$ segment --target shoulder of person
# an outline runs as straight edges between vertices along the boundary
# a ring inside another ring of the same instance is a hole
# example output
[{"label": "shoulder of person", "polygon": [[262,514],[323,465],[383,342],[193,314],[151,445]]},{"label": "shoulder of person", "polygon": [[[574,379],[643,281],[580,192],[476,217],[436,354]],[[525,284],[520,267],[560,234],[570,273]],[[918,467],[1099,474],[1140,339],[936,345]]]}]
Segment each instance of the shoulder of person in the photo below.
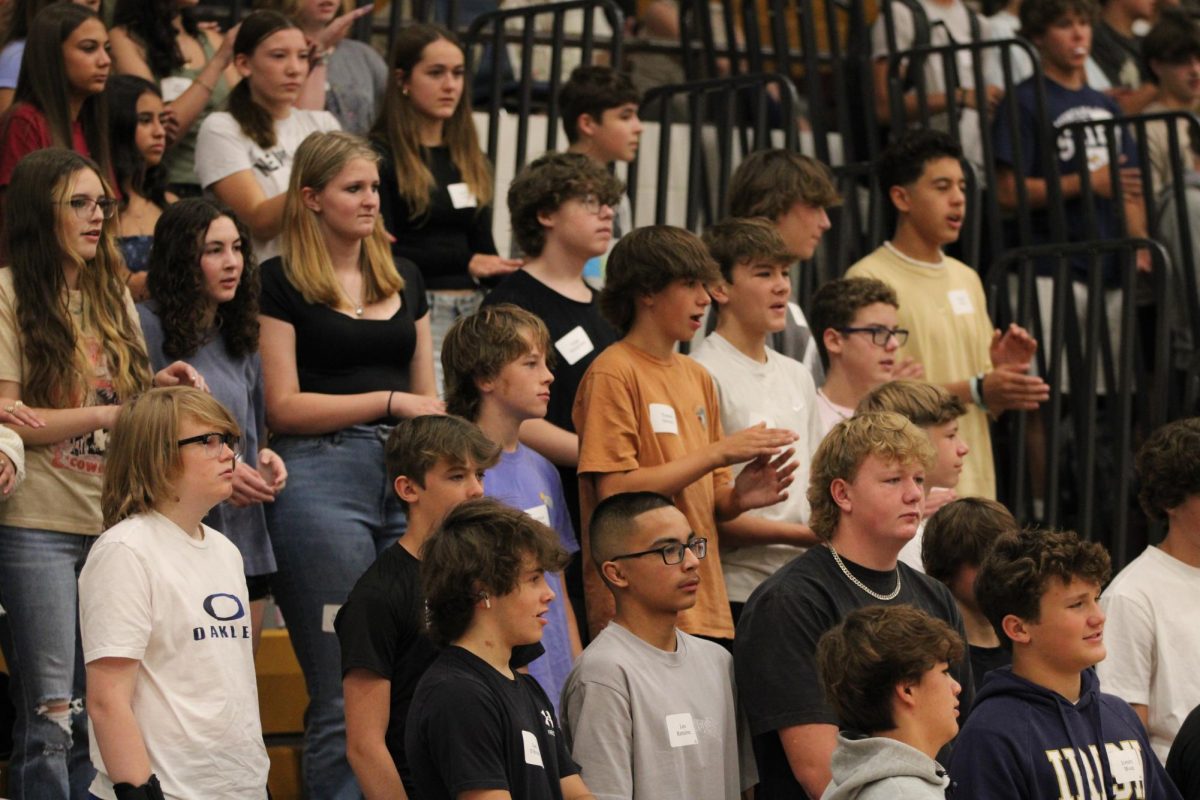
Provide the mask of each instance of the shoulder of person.
[{"label": "shoulder of person", "polygon": [[684,632],[679,630],[678,635],[685,644],[687,650],[689,662],[699,662],[715,664],[726,670],[732,662],[733,658],[732,654],[722,646],[714,642]]}]

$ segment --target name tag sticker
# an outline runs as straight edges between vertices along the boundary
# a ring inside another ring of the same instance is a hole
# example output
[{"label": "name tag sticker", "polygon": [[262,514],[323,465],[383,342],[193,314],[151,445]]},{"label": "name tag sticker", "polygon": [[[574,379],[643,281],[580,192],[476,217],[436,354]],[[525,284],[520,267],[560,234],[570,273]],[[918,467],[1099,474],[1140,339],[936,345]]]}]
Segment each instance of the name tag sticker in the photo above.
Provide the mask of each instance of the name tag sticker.
[{"label": "name tag sticker", "polygon": [[536,736],[531,732],[522,730],[522,735],[524,746],[524,751],[525,763],[544,768],[542,757]]},{"label": "name tag sticker", "polygon": [[1106,748],[1109,759],[1110,771],[1114,780],[1121,784],[1128,784],[1134,782],[1140,782],[1144,780],[1143,765],[1138,751],[1131,749],[1109,747]]},{"label": "name tag sticker", "polygon": [[805,327],[806,323],[800,306],[794,302],[788,302],[788,307],[794,322],[798,326]]},{"label": "name tag sticker", "polygon": [[160,90],[162,97],[163,103],[170,103],[177,99],[192,85],[193,81],[189,78],[176,76],[164,78],[160,81]]},{"label": "name tag sticker", "polygon": [[322,610],[322,622],[321,631],[327,633],[336,633],[334,622],[337,614],[341,606],[340,604],[325,604]]},{"label": "name tag sticker", "polygon": [[587,333],[581,326],[577,326],[555,342],[555,348],[567,363],[569,365],[574,365],[594,350],[594,345]]},{"label": "name tag sticker", "polygon": [[476,198],[470,190],[468,184],[464,183],[450,184],[447,188],[454,209],[471,208],[476,207],[477,203]]},{"label": "name tag sticker", "polygon": [[975,310],[970,297],[966,290],[951,290],[947,294],[953,312],[957,315],[967,315],[974,314]]},{"label": "name tag sticker", "polygon": [[667,715],[665,719],[667,728],[669,742],[672,748],[676,748],[688,746],[694,746],[699,744],[694,721],[690,712],[677,714]]},{"label": "name tag sticker", "polygon": [[538,522],[549,527],[551,524],[548,507],[544,504],[525,509],[524,512]]},{"label": "name tag sticker", "polygon": [[651,426],[654,433],[678,435],[679,431],[674,408],[668,404],[652,403],[648,406]]}]

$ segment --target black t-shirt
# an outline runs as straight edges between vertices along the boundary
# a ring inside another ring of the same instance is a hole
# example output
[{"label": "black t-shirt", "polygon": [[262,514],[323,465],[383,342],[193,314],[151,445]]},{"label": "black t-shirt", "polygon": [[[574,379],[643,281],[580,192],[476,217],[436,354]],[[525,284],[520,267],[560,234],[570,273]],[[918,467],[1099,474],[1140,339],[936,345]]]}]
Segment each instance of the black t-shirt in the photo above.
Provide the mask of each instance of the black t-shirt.
[{"label": "black t-shirt", "polygon": [[325,305],[309,303],[285,276],[281,257],[268,260],[262,266],[261,313],[291,324],[295,328],[297,372],[301,391],[340,395],[386,390],[410,392],[411,383],[409,367],[416,345],[415,321],[425,316],[428,310],[421,274],[411,262],[399,258],[396,265],[405,282],[401,295],[401,308],[388,320],[354,319]]},{"label": "black t-shirt", "polygon": [[1136,69],[1136,77],[1142,84],[1152,80],[1153,76],[1143,56],[1140,36],[1127,37],[1117,32],[1101,19],[1093,25],[1093,36],[1090,54],[1097,65],[1115,88],[1134,88],[1128,79],[1133,76],[1124,74],[1131,71],[1125,65],[1131,61]]},{"label": "black t-shirt", "polygon": [[511,681],[468,650],[454,646],[445,649],[418,684],[412,701],[406,731],[406,751],[414,780],[422,800],[454,800],[465,791],[490,789],[507,790],[515,800],[562,800],[560,780],[580,771],[574,763],[548,697],[534,678],[517,672]]},{"label": "black t-shirt", "polygon": [[385,144],[373,140],[373,145],[380,154],[380,202],[385,228],[395,239],[392,247],[394,255],[414,261],[424,277],[426,288],[432,290],[474,289],[475,283],[468,271],[469,262],[475,253],[493,254],[497,252],[492,233],[492,206],[455,208],[448,186],[463,183],[463,179],[446,146],[425,148],[426,162],[434,179],[428,211],[415,219],[408,204],[399,193],[392,153]]},{"label": "black t-shirt", "polygon": [[969,655],[971,662],[975,693],[981,689],[985,675],[992,670],[1011,665],[1012,661],[1012,653],[1002,646],[992,647],[985,647],[973,645],[969,645]]},{"label": "black t-shirt", "polygon": [[1188,715],[1176,736],[1170,750],[1166,764],[1166,772],[1178,789],[1184,800],[1200,800],[1200,706]]},{"label": "black t-shirt", "polygon": [[[825,700],[815,662],[816,645],[822,634],[840,622],[849,611],[871,605],[912,605],[948,622],[965,638],[965,630],[955,602],[947,587],[898,562],[901,589],[895,600],[881,601],[860,590],[840,571],[827,547],[813,547],[763,582],[750,596],[740,618],[734,643],[735,673],[739,697],[751,728],[761,784],[755,795],[762,800],[805,797],[804,792],[793,776],[776,730],[806,724],[841,724]],[[879,594],[890,594],[895,587],[897,573],[873,571],[842,558],[848,569],[863,583]],[[974,697],[970,661],[965,659],[951,670],[963,688],[960,700],[964,716]]]},{"label": "black t-shirt", "polygon": [[[484,300],[484,304],[512,303],[538,316],[547,326],[552,344],[557,343],[569,336],[568,342],[575,344],[582,333],[591,344],[591,350],[583,354],[573,364],[555,347],[553,373],[555,379],[551,387],[546,420],[563,429],[575,432],[572,410],[579,385],[589,366],[601,352],[620,338],[617,330],[600,315],[595,291],[590,302],[585,303],[573,300],[550,288],[522,269],[506,277]],[[578,480],[575,468],[560,467],[559,471],[575,530],[582,530],[579,518]],[[577,350],[568,349],[568,354],[576,354],[586,349],[585,345]]]}]

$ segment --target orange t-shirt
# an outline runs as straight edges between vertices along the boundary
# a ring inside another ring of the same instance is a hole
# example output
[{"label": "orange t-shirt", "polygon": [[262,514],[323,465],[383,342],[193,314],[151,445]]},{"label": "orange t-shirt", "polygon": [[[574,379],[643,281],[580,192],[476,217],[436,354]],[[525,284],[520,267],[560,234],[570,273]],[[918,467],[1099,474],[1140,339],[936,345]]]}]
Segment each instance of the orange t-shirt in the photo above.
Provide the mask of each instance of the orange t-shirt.
[{"label": "orange t-shirt", "polygon": [[[572,415],[580,440],[579,476],[584,586],[589,628],[594,636],[611,620],[615,612],[614,599],[600,577],[589,553],[588,522],[597,503],[596,474],[624,472],[668,463],[722,438],[718,397],[708,371],[688,357],[674,354],[668,360],[659,359],[622,341],[607,348],[590,366],[577,391]],[[730,469],[722,467],[701,477],[672,499],[686,517],[697,537],[708,538],[707,554],[698,567],[701,581],[696,606],[680,614],[680,628],[690,634],[732,639],[734,630],[722,572],[714,513],[716,489],[732,481]]]}]

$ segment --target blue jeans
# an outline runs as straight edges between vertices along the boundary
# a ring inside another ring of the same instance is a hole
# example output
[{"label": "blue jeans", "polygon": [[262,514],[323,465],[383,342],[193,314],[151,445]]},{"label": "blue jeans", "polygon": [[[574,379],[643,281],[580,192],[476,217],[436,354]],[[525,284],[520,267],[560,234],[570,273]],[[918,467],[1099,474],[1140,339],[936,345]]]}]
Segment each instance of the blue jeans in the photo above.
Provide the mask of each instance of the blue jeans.
[{"label": "blue jeans", "polygon": [[272,447],[283,459],[289,471],[288,486],[273,503],[264,505],[278,569],[273,581],[274,595],[286,621],[293,648],[305,677],[310,703],[307,711],[303,770],[309,798],[335,800],[361,797],[347,759],[340,649],[332,619],[357,580],[385,548],[395,543],[406,530],[406,519],[386,475],[383,449],[390,428],[362,425],[322,436],[281,436],[272,441]]},{"label": "blue jeans", "polygon": [[484,295],[482,290],[467,293],[450,291],[427,291],[436,386],[438,397],[445,398],[444,375],[441,358],[441,350],[444,339],[450,327],[458,318],[471,315],[480,308]]},{"label": "blue jeans", "polygon": [[[86,799],[87,790],[95,774],[89,759],[87,721],[84,709],[85,676],[78,622],[77,579],[95,537],[0,525],[0,601],[7,612],[10,635],[2,640],[11,678],[11,692],[16,714],[13,733],[14,742],[9,775],[9,794],[15,800]],[[46,706],[68,704],[66,712],[51,712]]]}]

